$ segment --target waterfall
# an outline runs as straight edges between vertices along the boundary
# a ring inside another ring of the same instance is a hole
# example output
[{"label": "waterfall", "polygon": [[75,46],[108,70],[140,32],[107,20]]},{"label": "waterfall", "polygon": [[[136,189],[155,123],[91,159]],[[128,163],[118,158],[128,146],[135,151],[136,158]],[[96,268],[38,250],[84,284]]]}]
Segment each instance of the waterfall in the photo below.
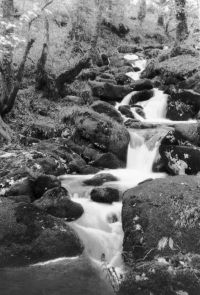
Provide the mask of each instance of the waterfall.
[{"label": "waterfall", "polygon": [[[133,132],[130,132],[130,143],[128,148],[127,159],[127,169],[133,169],[139,172],[141,171],[147,173],[151,173],[153,164],[154,161],[158,151],[158,145],[156,144],[152,150],[148,149],[148,148],[142,136],[141,137],[137,134]],[[137,145],[133,146],[132,142]],[[140,144],[137,144],[138,139]]]},{"label": "waterfall", "polygon": [[[110,205],[97,203],[90,200],[90,192],[91,188],[86,187],[81,184],[83,179],[93,177],[91,176],[65,176],[62,183],[70,192],[74,196],[73,200],[80,203],[83,207],[85,213],[78,219],[70,224],[78,234],[85,246],[85,250],[91,259],[96,261],[100,261],[103,254],[108,264],[114,267],[119,270],[123,265],[121,256],[122,250],[123,234],[121,220],[121,216],[122,202],[117,202]],[[142,132],[129,130],[130,136],[130,141],[127,153],[127,164],[125,169],[104,170],[98,173],[103,173],[107,172],[116,176],[119,180],[114,182],[110,182],[103,185],[108,186],[115,187],[123,191],[136,185],[140,182],[150,178],[163,177],[164,174],[152,172],[153,163],[158,151],[158,146],[159,140],[156,139],[153,143],[153,147],[149,148],[146,141],[145,136]],[[134,108],[131,110],[140,121],[153,119],[154,120],[164,118],[166,113],[167,95],[158,89],[154,89],[154,94],[152,98],[144,102],[137,103],[143,107],[146,117],[146,119],[137,114]],[[130,74],[137,80],[147,64],[145,60],[140,59],[135,55],[126,55],[126,58],[135,66],[140,67],[141,71]],[[119,105],[129,105],[132,96],[137,91],[133,91],[124,98],[121,103],[116,106],[117,109]]]}]

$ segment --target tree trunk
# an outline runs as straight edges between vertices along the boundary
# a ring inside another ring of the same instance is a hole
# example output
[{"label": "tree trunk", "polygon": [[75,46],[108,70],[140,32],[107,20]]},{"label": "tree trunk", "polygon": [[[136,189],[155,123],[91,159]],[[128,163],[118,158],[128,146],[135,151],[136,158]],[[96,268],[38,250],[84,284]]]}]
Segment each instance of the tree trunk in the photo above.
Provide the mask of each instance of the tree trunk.
[{"label": "tree trunk", "polygon": [[101,34],[102,16],[103,8],[101,2],[101,0],[97,0],[95,1],[97,12],[96,19],[96,23],[93,35],[91,41],[90,53],[91,59],[93,64],[96,65],[100,63],[101,63],[101,58],[97,47],[98,43],[98,39]]},{"label": "tree trunk", "polygon": [[176,40],[180,42],[186,39],[188,35],[188,30],[187,21],[186,10],[185,5],[186,7],[186,0],[175,0],[176,10],[176,18],[177,22],[176,33]]},{"label": "tree trunk", "polygon": [[[4,106],[7,102],[10,93],[12,88],[12,84],[13,78],[12,74],[13,72],[12,65],[13,53],[13,49],[11,44],[7,43],[4,47],[3,49],[4,51],[1,63],[1,69],[0,69],[2,77],[2,91],[0,99],[0,115],[2,114],[4,107]],[[13,10],[14,12],[13,0],[3,0],[2,5],[3,15],[3,19],[7,22],[11,22],[12,20]],[[5,38],[9,40],[10,39],[10,35],[13,34],[13,29],[12,27],[8,29],[5,28],[2,33]]]},{"label": "tree trunk", "polygon": [[139,4],[138,19],[141,23],[143,22],[146,16],[146,0],[140,0]]}]

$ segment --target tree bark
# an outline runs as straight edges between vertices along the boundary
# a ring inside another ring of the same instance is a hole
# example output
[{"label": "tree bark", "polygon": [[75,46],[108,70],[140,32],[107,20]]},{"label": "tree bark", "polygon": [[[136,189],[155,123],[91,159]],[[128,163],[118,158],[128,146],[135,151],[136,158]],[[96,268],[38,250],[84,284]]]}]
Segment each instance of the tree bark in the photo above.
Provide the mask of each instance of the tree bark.
[{"label": "tree bark", "polygon": [[180,42],[186,39],[188,35],[188,27],[187,23],[186,8],[186,0],[175,0],[176,10],[176,18],[177,22],[176,31],[176,39],[179,43]]}]

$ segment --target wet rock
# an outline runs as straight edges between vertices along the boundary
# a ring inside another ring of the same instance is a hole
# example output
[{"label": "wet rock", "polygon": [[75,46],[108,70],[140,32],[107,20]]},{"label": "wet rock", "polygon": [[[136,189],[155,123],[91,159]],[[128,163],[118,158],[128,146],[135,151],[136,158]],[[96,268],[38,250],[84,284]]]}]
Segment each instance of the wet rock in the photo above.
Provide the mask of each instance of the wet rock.
[{"label": "wet rock", "polygon": [[93,165],[100,168],[116,169],[119,168],[124,167],[124,163],[117,158],[114,154],[110,153],[105,153],[96,158],[95,161],[92,162],[92,166]]},{"label": "wet rock", "polygon": [[88,68],[90,69],[83,69],[79,75],[78,75],[77,79],[84,80],[82,81],[89,80],[95,80],[95,79],[99,72],[98,69],[94,69]]},{"label": "wet rock", "polygon": [[186,90],[177,92],[172,90],[170,91],[170,95],[168,98],[167,112],[166,117],[172,120],[187,120],[195,117],[199,111],[200,107],[200,95],[194,93]]},{"label": "wet rock", "polygon": [[198,276],[195,274],[199,273],[199,255],[190,254],[184,255],[179,254],[171,257],[159,257],[151,261],[145,261],[141,263],[134,263],[134,268],[128,273],[120,286],[119,295],[141,295],[152,294],[167,295],[165,294],[174,295],[180,294],[184,295],[188,294],[193,295],[199,294],[200,290],[200,286]]},{"label": "wet rock", "polygon": [[149,260],[154,259],[157,255],[162,257],[166,255],[170,256],[179,253],[195,253],[200,254],[199,243],[199,233],[200,235],[199,218],[200,214],[199,209],[199,195],[200,191],[199,184],[199,176],[174,176],[147,182],[125,192],[123,197],[122,221],[124,233],[123,249],[125,261],[132,261],[145,258]]},{"label": "wet rock", "polygon": [[13,195],[7,197],[7,198],[17,203],[22,203],[20,202],[27,203],[31,203],[32,199],[29,195],[18,195],[12,196]]},{"label": "wet rock", "polygon": [[161,145],[159,151],[166,170],[171,174],[176,175],[185,174],[197,174],[200,170],[200,149],[199,147],[191,146],[181,146],[165,145]]},{"label": "wet rock", "polygon": [[63,110],[62,114],[63,122],[73,131],[77,142],[83,142],[87,145],[96,149],[102,152],[110,152],[116,155],[120,160],[125,160],[126,156],[127,149],[129,141],[129,134],[127,130],[124,126],[117,123],[110,119],[106,116],[98,113],[90,109],[86,108],[68,108]]},{"label": "wet rock", "polygon": [[92,81],[88,84],[90,84],[92,91],[93,95],[107,101],[116,101],[120,102],[126,95],[132,91],[132,89],[128,86],[115,85],[110,83],[102,82],[95,82]]},{"label": "wet rock", "polygon": [[140,91],[153,89],[153,85],[151,81],[152,80],[146,79],[141,79],[139,80],[138,80],[133,83],[131,83],[131,87],[133,90],[134,91]]},{"label": "wet rock", "polygon": [[147,78],[151,79],[158,75],[161,75],[163,84],[175,84],[179,83],[184,80],[191,77],[196,73],[198,72],[198,66],[197,68],[198,61],[198,57],[195,56],[195,57],[188,54],[183,54],[185,55],[181,55],[174,57],[170,58],[161,62],[158,62],[158,60],[151,61],[147,66],[141,76],[143,78]]},{"label": "wet rock", "polygon": [[101,101],[95,101],[90,107],[95,111],[101,114],[101,113],[105,114],[109,117],[118,122],[121,123],[123,122],[123,120],[120,114],[113,106],[108,103]]},{"label": "wet rock", "polygon": [[137,129],[145,129],[149,128],[147,129],[155,128],[159,125],[157,124],[143,122],[139,122],[138,120],[129,119],[125,122],[125,126],[128,128]]},{"label": "wet rock", "polygon": [[56,217],[68,219],[66,220],[70,221],[75,220],[79,218],[83,213],[84,212],[83,207],[79,204],[71,200],[68,192],[65,188],[61,187],[57,187],[46,191],[42,197],[34,202],[33,205],[42,210]]},{"label": "wet rock", "polygon": [[107,182],[115,181],[119,181],[117,180],[119,179],[111,174],[107,173],[100,173],[98,174],[97,174],[91,178],[84,181],[83,180],[83,184],[90,186],[99,186]]},{"label": "wet rock", "polygon": [[56,177],[52,175],[39,175],[34,181],[34,195],[35,199],[37,199],[41,197],[46,191],[52,188],[59,187],[61,186],[61,184],[60,180]]},{"label": "wet rock", "polygon": [[99,187],[92,189],[92,190],[90,194],[91,196],[91,200],[95,201],[96,202],[102,203],[106,203],[110,204],[114,202],[118,202],[119,200],[120,195],[118,190],[114,188],[106,187]]},{"label": "wet rock", "polygon": [[200,145],[200,124],[198,123],[187,123],[185,124],[178,124],[174,126],[174,137],[179,139],[180,142],[182,139],[182,143],[184,140],[194,144],[198,146]]},{"label": "wet rock", "polygon": [[81,158],[81,157],[77,155],[77,157],[70,162],[68,166],[70,171],[70,173],[78,173],[82,174],[81,173],[87,164],[86,164],[85,160]]},{"label": "wet rock", "polygon": [[82,97],[75,96],[71,95],[69,95],[63,98],[64,102],[65,102],[70,105],[83,105],[84,103],[84,101]]},{"label": "wet rock", "polygon": [[60,136],[61,132],[60,126],[56,126],[54,122],[44,122],[43,120],[39,120],[34,122],[28,124],[28,125],[23,132],[24,135],[43,140],[43,139],[47,139]]},{"label": "wet rock", "polygon": [[135,53],[143,51],[141,50],[143,49],[137,46],[127,45],[123,45],[119,47],[118,48],[118,52],[121,53]]},{"label": "wet rock", "polygon": [[82,254],[83,246],[75,232],[63,221],[48,214],[38,209],[31,204],[17,203],[14,202],[5,198],[1,198],[0,215],[0,226],[1,230],[0,239],[0,267],[11,266],[19,266],[48,260],[66,256],[69,257]]},{"label": "wet rock", "polygon": [[121,105],[123,106],[119,106],[118,109],[122,114],[123,115],[129,118],[133,118],[134,119],[135,118],[131,110],[131,107],[127,105]]},{"label": "wet rock", "polygon": [[131,106],[137,103],[137,102],[144,101],[148,100],[153,97],[154,93],[154,91],[152,90],[142,90],[144,91],[139,91],[133,94],[131,98],[130,103],[129,103]]},{"label": "wet rock", "polygon": [[34,200],[34,181],[32,179],[28,178],[27,178],[11,186],[10,188],[5,194],[6,197],[25,196],[27,196],[30,200]]},{"label": "wet rock", "polygon": [[193,75],[189,78],[179,83],[179,88],[184,89],[189,89],[191,93],[191,89],[192,90],[197,94],[199,94],[200,92],[200,77],[199,73],[197,73]]},{"label": "wet rock", "polygon": [[88,165],[87,165],[82,169],[81,174],[84,175],[88,175],[95,174],[101,171],[100,170],[99,168]]},{"label": "wet rock", "polygon": [[126,75],[127,74],[120,73],[116,75],[115,78],[118,85],[123,85],[130,84],[132,81],[133,80]]}]

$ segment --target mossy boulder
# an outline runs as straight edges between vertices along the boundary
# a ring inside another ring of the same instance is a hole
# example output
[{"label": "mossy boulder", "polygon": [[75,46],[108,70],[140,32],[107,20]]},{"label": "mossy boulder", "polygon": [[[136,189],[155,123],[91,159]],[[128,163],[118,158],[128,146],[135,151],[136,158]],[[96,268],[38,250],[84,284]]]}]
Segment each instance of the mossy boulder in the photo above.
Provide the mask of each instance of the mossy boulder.
[{"label": "mossy boulder", "polygon": [[8,198],[0,198],[1,205],[0,208],[0,267],[9,266],[19,266],[48,260],[65,256],[69,257],[82,254],[83,246],[75,232],[63,221],[50,215],[38,209],[31,204],[17,203],[7,199]]},{"label": "mossy boulder", "polygon": [[199,208],[200,200],[200,185],[199,187],[200,180],[199,176],[175,176],[149,181],[141,184],[125,192],[123,196],[122,222],[124,233],[123,249],[125,262],[146,259],[150,260],[158,256],[162,256],[166,255],[170,256],[179,253],[193,253],[200,254],[199,242],[200,228],[199,222],[200,218],[200,212]]},{"label": "mossy boulder", "polygon": [[119,159],[124,160],[126,159],[127,148],[129,143],[129,133],[125,127],[112,120],[104,114],[100,114],[88,108],[81,108],[76,107],[72,108],[68,108],[62,111],[61,118],[62,116],[62,120],[72,131],[75,141],[83,144],[87,146],[93,147],[102,152],[110,152],[116,155]]}]

